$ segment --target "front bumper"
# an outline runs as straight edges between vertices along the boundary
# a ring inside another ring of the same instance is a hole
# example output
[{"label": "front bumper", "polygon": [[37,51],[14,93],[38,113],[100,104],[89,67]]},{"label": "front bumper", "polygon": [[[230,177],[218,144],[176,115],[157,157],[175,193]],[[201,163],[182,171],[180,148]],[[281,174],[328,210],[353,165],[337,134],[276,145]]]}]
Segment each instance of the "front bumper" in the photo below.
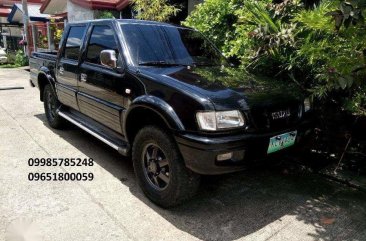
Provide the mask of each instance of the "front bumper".
[{"label": "front bumper", "polygon": [[[271,137],[296,130],[298,132],[295,145],[299,143],[307,136],[311,133],[313,125],[312,122],[304,122],[295,127],[279,131],[262,134],[250,134],[248,133],[237,135],[221,137],[211,137],[188,134],[176,134],[175,138],[182,155],[188,168],[197,173],[205,175],[214,175],[228,173],[242,170],[252,161],[263,159],[273,154],[267,154],[267,150],[269,145],[269,141]],[[233,156],[231,159],[221,162],[217,161],[217,155],[233,152]],[[275,153],[279,153],[291,148],[288,148]]]}]

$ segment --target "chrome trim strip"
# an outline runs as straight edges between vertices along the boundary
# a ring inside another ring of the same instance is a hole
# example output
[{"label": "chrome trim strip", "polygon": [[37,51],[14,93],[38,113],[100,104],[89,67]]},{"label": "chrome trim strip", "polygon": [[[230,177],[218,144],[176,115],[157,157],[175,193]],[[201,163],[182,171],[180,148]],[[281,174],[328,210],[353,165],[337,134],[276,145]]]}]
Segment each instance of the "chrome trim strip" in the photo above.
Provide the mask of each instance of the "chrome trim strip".
[{"label": "chrome trim strip", "polygon": [[103,137],[101,136],[97,133],[91,130],[85,126],[83,125],[79,122],[70,117],[66,114],[60,111],[58,113],[60,116],[74,124],[88,133],[100,140],[106,144],[110,146],[114,149],[118,151],[121,151],[122,148],[109,141]]}]

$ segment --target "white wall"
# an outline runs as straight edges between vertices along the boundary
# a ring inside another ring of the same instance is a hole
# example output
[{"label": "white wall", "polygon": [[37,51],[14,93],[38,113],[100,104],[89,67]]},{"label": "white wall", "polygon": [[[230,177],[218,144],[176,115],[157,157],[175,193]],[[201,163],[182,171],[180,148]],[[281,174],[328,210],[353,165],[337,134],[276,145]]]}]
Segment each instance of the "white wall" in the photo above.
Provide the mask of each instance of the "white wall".
[{"label": "white wall", "polygon": [[71,22],[81,21],[86,20],[90,20],[94,19],[94,11],[90,9],[84,8],[75,4],[70,1],[67,2],[68,21]]},{"label": "white wall", "polygon": [[7,18],[5,17],[0,17],[0,23],[8,23]]},{"label": "white wall", "polygon": [[9,27],[3,27],[3,33],[2,31],[1,35],[6,36],[18,37],[22,37],[22,31],[23,31],[22,27],[18,27],[13,26]]}]

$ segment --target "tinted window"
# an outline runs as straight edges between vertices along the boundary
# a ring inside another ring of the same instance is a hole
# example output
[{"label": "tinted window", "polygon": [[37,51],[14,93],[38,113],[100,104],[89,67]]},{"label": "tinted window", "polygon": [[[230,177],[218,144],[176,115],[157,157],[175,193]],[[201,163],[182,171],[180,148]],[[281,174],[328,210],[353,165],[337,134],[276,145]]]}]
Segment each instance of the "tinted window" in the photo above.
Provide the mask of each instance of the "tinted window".
[{"label": "tinted window", "polygon": [[132,59],[136,65],[149,65],[155,63],[160,63],[183,65],[220,65],[225,64],[223,57],[219,51],[205,38],[198,32],[190,29],[173,27],[169,26],[153,25],[122,24],[123,31]]},{"label": "tinted window", "polygon": [[74,26],[76,27],[71,27],[69,32],[68,36],[64,53],[64,57],[68,59],[78,60],[78,59],[80,52],[80,47],[82,43],[82,38],[83,38],[86,27],[84,26]]},{"label": "tinted window", "polygon": [[92,63],[97,64],[101,64],[100,61],[100,54],[102,50],[115,50],[118,57],[118,51],[117,42],[115,41],[114,34],[113,30],[108,26],[95,26],[93,29],[91,37],[88,45],[86,61]]}]

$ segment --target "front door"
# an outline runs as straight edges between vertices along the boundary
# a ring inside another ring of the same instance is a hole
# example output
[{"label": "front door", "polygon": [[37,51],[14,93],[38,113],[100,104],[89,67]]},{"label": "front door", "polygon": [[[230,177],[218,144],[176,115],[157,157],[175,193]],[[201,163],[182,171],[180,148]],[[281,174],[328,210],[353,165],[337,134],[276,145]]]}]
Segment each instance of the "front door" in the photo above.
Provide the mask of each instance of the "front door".
[{"label": "front door", "polygon": [[80,111],[84,114],[90,117],[104,125],[122,134],[121,116],[124,109],[124,103],[125,99],[124,94],[126,83],[127,81],[124,74],[120,73],[116,69],[102,65],[100,61],[100,54],[102,50],[115,50],[118,57],[118,65],[122,66],[122,60],[118,43],[113,27],[109,25],[94,24],[92,27],[90,37],[83,56],[80,67],[78,100]]},{"label": "front door", "polygon": [[86,27],[85,25],[74,25],[70,27],[64,48],[57,66],[58,69],[56,70],[57,78],[56,89],[59,101],[65,105],[73,108],[77,110],[79,109],[77,103],[76,94],[78,86],[77,79],[78,81],[79,69],[78,71],[79,58],[81,50],[81,47],[85,33]]}]

